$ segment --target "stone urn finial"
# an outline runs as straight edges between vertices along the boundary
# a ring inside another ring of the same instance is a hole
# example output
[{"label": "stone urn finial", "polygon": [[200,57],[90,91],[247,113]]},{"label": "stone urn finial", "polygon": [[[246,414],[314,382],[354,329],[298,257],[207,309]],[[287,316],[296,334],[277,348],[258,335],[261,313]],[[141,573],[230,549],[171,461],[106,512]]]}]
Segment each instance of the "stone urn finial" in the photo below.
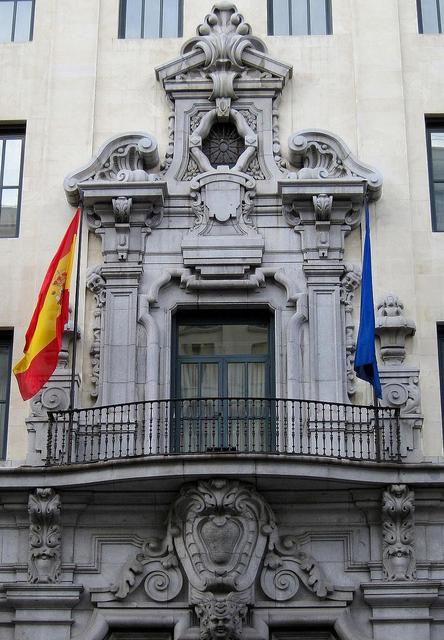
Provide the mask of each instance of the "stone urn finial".
[{"label": "stone urn finial", "polygon": [[402,364],[405,359],[406,353],[405,345],[406,337],[414,334],[416,330],[416,325],[412,320],[406,319],[403,314],[404,306],[398,297],[392,294],[387,294],[380,302],[377,307],[378,312],[375,324],[375,333],[380,337],[381,355],[384,364],[389,365],[397,365]]}]

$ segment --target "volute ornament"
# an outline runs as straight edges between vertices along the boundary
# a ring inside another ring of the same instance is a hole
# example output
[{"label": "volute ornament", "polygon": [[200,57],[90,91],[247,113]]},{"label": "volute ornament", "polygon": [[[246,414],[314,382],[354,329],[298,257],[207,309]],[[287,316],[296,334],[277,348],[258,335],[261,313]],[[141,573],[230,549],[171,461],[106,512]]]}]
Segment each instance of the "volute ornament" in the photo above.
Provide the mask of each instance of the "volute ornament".
[{"label": "volute ornament", "polygon": [[414,494],[405,484],[396,484],[389,486],[383,494],[382,509],[383,562],[383,571],[384,579],[390,581],[398,581],[413,580],[416,576],[415,540],[414,519]]},{"label": "volute ornament", "polygon": [[29,495],[28,508],[30,525],[29,534],[28,580],[32,583],[54,583],[59,581],[61,568],[61,554],[60,497],[52,488],[37,488],[34,493]]}]

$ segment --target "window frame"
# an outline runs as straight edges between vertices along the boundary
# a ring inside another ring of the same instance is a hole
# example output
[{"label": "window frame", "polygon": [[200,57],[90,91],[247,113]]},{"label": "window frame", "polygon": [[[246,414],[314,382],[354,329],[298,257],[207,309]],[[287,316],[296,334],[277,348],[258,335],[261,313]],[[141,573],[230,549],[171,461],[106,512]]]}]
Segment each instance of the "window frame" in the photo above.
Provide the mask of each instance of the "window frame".
[{"label": "window frame", "polygon": [[441,15],[440,3],[439,0],[435,0],[436,4],[437,15],[438,27],[438,31],[428,32],[430,31],[424,32],[423,27],[422,4],[422,0],[416,0],[417,8],[418,30],[419,34],[424,35],[436,35],[443,34],[443,26],[444,16]]},{"label": "window frame", "polygon": [[[306,0],[307,4],[307,34],[292,34],[292,0],[287,0],[288,8],[288,19],[289,33],[284,36],[285,37],[312,36],[311,29],[310,0]],[[315,34],[315,36],[324,36],[333,34],[332,17],[332,4],[331,0],[324,0],[326,9],[326,34]],[[274,34],[273,7],[273,0],[267,0],[267,34],[270,36],[280,37]]]},{"label": "window frame", "polygon": [[[15,233],[14,235],[6,236],[0,236],[0,241],[11,238],[18,238],[19,236],[22,198],[24,171],[24,157],[26,137],[26,123],[4,123],[0,123],[0,140],[21,139],[22,141],[20,164],[20,173],[18,187],[17,211]],[[1,207],[3,188],[4,162],[4,158],[6,147],[4,143],[0,157],[0,220],[1,218]]]},{"label": "window frame", "polygon": [[11,387],[12,367],[13,345],[13,329],[0,329],[0,345],[5,345],[9,347],[9,350],[7,367],[9,374],[6,384],[6,391],[4,404],[5,408],[5,418],[3,426],[0,423],[0,460],[5,460],[7,451],[8,427],[9,417],[10,399]]},{"label": "window frame", "polygon": [[435,201],[435,196],[433,170],[432,146],[431,135],[434,132],[440,132],[444,133],[444,118],[439,116],[426,116],[425,119],[426,146],[427,150],[428,178],[429,178],[429,189],[430,205],[432,229],[433,232],[441,233],[444,232],[444,220],[442,229],[437,229],[437,215]]},{"label": "window frame", "polygon": [[28,40],[18,41],[18,43],[15,39],[15,33],[17,13],[17,7],[18,3],[26,0],[0,0],[0,2],[7,2],[14,1],[13,16],[11,30],[11,39],[5,42],[0,42],[0,44],[8,44],[12,43],[17,44],[22,44],[33,41],[34,27],[35,5],[35,0],[31,0],[32,5],[31,8],[30,27]]},{"label": "window frame", "polygon": [[[155,40],[165,37],[162,35],[163,17],[163,8],[164,0],[159,0],[160,4],[159,31],[159,35],[153,38],[145,38],[144,33],[144,28],[145,8],[147,0],[142,0],[142,11],[140,29],[141,34],[138,38],[132,37],[130,38],[126,36],[125,31],[127,7],[127,0],[120,0],[119,13],[118,38],[121,39],[127,39],[136,40],[140,39],[147,40]],[[183,0],[178,0],[178,15],[177,36],[173,37],[181,38],[183,35],[183,13],[184,5]]]}]

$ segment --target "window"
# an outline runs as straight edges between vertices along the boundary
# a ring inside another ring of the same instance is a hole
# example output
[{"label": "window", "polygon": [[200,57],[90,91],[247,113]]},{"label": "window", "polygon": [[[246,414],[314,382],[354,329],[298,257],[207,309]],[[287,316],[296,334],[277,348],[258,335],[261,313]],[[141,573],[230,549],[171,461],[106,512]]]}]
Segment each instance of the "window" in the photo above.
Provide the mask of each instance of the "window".
[{"label": "window", "polygon": [[331,0],[268,0],[268,35],[324,35],[332,33],[331,5]]},{"label": "window", "polygon": [[175,376],[173,397],[177,398],[173,423],[175,427],[172,444],[173,449],[188,452],[225,451],[270,451],[274,445],[274,437],[271,416],[272,404],[270,400],[273,376],[272,357],[272,321],[268,312],[257,310],[252,313],[215,311],[178,313],[175,319],[175,346],[172,365]]},{"label": "window", "polygon": [[417,0],[418,26],[420,33],[443,33],[444,11],[444,0]]},{"label": "window", "polygon": [[183,0],[121,0],[120,9],[120,15],[119,38],[157,38],[180,37],[182,33]]},{"label": "window", "polygon": [[0,331],[0,459],[4,459],[6,455],[7,426],[8,420],[8,414],[11,371],[12,345],[12,332],[8,331]]},{"label": "window", "polygon": [[433,231],[444,231],[444,121],[428,120],[426,123],[429,175],[430,193],[432,217],[432,227]]},{"label": "window", "polygon": [[33,33],[34,11],[34,0],[0,0],[0,43],[13,42],[24,42],[32,40]]},{"label": "window", "polygon": [[21,199],[23,164],[23,158],[25,130],[24,125],[7,126],[0,125],[0,238],[13,237],[17,237],[19,229],[19,216]]}]

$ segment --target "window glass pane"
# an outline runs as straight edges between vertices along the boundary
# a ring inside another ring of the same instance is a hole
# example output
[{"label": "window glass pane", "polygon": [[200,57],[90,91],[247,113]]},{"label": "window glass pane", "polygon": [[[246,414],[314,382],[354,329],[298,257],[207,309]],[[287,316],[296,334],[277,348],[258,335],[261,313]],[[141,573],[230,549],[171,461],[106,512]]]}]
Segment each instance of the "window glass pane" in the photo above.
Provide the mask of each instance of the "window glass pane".
[{"label": "window glass pane", "polygon": [[434,33],[438,32],[437,7],[436,0],[421,0],[421,11],[422,19],[423,33]]},{"label": "window glass pane", "polygon": [[21,155],[22,139],[7,139],[5,142],[5,156],[3,180],[3,186],[18,186],[20,181],[20,173]]},{"label": "window glass pane", "polygon": [[125,35],[126,38],[141,38],[142,13],[142,0],[127,0],[126,4]]},{"label": "window glass pane", "polygon": [[436,226],[436,231],[444,231],[444,183],[434,183],[434,194]]},{"label": "window glass pane", "polygon": [[29,41],[30,39],[31,16],[32,12],[32,0],[20,0],[17,4],[15,28],[14,37],[14,41],[19,42]]},{"label": "window glass pane", "polygon": [[273,0],[273,35],[289,35],[289,0]]},{"label": "window glass pane", "polygon": [[2,196],[0,214],[0,237],[15,237],[16,233],[16,223],[17,215],[18,197],[19,189],[3,189]]},{"label": "window glass pane", "polygon": [[432,161],[433,171],[433,181],[444,181],[444,131],[442,132],[431,132]]},{"label": "window glass pane", "polygon": [[308,31],[308,23],[307,4],[307,0],[292,0],[292,35],[307,35]]},{"label": "window glass pane", "polygon": [[224,325],[205,325],[189,326],[183,325],[179,327],[179,355],[191,356],[200,355],[263,355],[268,353],[268,329],[266,325],[228,324]]},{"label": "window glass pane", "polygon": [[144,38],[159,38],[160,20],[160,8],[161,0],[145,0],[144,32]]},{"label": "window glass pane", "polygon": [[[233,398],[243,398],[247,395],[246,390],[245,376],[246,370],[246,363],[228,363],[228,382],[227,387],[228,397]],[[234,408],[234,403],[231,407]]]},{"label": "window glass pane", "polygon": [[179,20],[178,11],[178,0],[163,0],[163,9],[162,32],[162,37],[178,37],[178,24]]},{"label": "window glass pane", "polygon": [[0,42],[11,42],[12,38],[12,31],[13,13],[14,3],[11,1],[5,2],[0,0]]},{"label": "window glass pane", "polygon": [[9,359],[10,349],[9,345],[5,344],[0,344],[0,402],[5,402],[7,398],[7,394],[9,383],[10,372],[9,371]]},{"label": "window glass pane", "polygon": [[326,0],[310,0],[310,19],[311,35],[325,35],[327,32],[327,23],[326,4]]},{"label": "window glass pane", "polygon": [[199,365],[192,363],[181,364],[181,392],[180,397],[184,399],[195,398],[199,397],[199,382],[198,377]]},{"label": "window glass pane", "polygon": [[439,0],[440,19],[441,25],[441,33],[443,33],[444,31],[444,0]]}]

